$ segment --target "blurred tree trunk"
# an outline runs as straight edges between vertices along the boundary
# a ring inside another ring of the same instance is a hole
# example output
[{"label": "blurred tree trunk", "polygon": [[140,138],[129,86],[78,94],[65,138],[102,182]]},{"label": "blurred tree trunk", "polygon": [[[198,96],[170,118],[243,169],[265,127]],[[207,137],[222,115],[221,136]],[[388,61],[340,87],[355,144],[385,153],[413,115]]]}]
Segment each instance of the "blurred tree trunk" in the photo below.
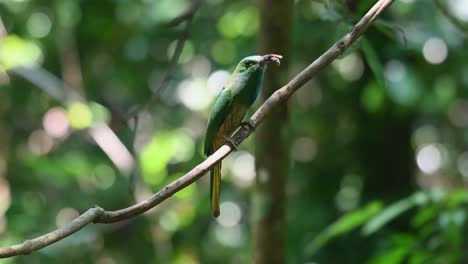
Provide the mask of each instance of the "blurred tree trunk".
[{"label": "blurred tree trunk", "polygon": [[[273,114],[268,117],[258,129],[256,136],[256,168],[257,172],[256,185],[253,198],[253,220],[255,251],[255,263],[283,263],[285,259],[285,191],[286,179],[288,171],[289,149],[283,135],[287,125],[287,105],[285,104],[277,108]],[[288,52],[290,45],[290,32],[292,21],[292,14],[293,0],[259,0],[260,21],[259,42],[259,54],[273,53],[283,55],[285,59],[281,66],[271,65],[266,73],[261,94],[263,100],[268,97],[287,80],[288,64]]]}]

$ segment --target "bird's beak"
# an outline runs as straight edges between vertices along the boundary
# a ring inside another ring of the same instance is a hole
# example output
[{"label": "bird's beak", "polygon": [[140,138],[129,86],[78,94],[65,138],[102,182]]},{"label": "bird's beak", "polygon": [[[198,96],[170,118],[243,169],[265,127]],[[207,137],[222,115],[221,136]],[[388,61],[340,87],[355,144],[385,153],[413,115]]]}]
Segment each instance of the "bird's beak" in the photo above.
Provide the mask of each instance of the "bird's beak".
[{"label": "bird's beak", "polygon": [[262,56],[259,62],[261,64],[265,64],[271,61],[272,61],[280,65],[280,61],[283,57],[283,56],[275,54],[267,54]]}]

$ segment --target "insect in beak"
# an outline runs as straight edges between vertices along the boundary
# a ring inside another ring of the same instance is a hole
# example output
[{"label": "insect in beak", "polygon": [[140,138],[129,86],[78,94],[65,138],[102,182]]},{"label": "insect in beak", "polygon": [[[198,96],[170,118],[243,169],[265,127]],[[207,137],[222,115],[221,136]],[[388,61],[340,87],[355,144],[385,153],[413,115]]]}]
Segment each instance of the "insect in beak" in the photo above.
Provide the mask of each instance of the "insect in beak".
[{"label": "insect in beak", "polygon": [[283,57],[281,55],[273,54],[267,54],[262,56],[259,62],[263,64],[265,64],[271,61],[275,62],[276,64],[280,65],[280,61]]}]

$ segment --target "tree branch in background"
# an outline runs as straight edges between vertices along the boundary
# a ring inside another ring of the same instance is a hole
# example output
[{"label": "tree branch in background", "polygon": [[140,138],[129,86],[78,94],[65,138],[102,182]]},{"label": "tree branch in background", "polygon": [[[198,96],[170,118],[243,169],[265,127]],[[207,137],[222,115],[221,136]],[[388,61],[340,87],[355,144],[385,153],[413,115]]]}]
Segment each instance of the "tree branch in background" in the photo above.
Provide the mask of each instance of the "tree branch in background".
[{"label": "tree branch in background", "polygon": [[192,18],[193,17],[189,17],[185,24],[184,28],[177,42],[174,52],[168,65],[159,82],[159,83],[153,91],[151,97],[144,103],[136,107],[132,110],[124,118],[125,123],[135,117],[139,113],[161,98],[160,96],[165,90],[169,81],[175,70],[183,50],[186,42],[190,34],[190,26]]},{"label": "tree branch in background", "polygon": [[199,8],[201,6],[202,0],[193,0],[190,8],[189,9],[167,23],[165,25],[170,27],[178,25],[181,23],[185,22],[185,24],[177,43],[169,63],[158,84],[155,89],[152,90],[152,94],[150,98],[143,104],[138,106],[133,109],[124,117],[124,121],[127,122],[133,118],[139,113],[161,98],[159,97],[166,89],[170,79],[175,71],[186,42],[189,37],[190,33],[190,26],[194,16],[196,12]]},{"label": "tree branch in background", "polygon": [[[43,68],[39,67],[20,67],[22,66],[13,68],[7,71],[13,73],[27,80],[42,90],[51,97],[58,101],[63,105],[77,101],[85,101],[85,96],[68,86],[60,79]],[[98,126],[89,129],[88,133],[95,142],[117,167],[120,171],[127,175],[132,171],[135,164],[135,162],[130,152],[108,125],[103,123]],[[8,34],[0,18],[0,40]],[[119,153],[114,152],[117,149]],[[81,78],[81,72],[79,77]]]},{"label": "tree branch in background", "polygon": [[[154,207],[203,176],[212,166],[223,159],[234,150],[229,146],[225,144],[213,154],[182,177],[171,183],[149,198],[134,205],[117,211],[106,211],[99,207],[95,207],[90,209],[70,223],[64,227],[34,239],[28,240],[16,245],[2,248],[0,248],[0,258],[4,258],[24,254],[28,254],[58,241],[75,233],[89,223],[109,223],[116,222],[131,218],[135,216],[140,215]],[[273,111],[273,109],[281,103],[287,101],[292,94],[315,76],[354,43],[375,20],[394,0],[379,0],[357,24],[353,27],[351,31],[324,53],[305,69],[284,86],[279,89],[268,98],[255,113],[250,121],[255,128]],[[249,126],[242,126],[231,139],[238,145],[244,140],[253,132]]]},{"label": "tree branch in background", "polygon": [[[264,121],[262,126],[256,131],[255,144],[255,158],[256,179],[251,201],[251,207],[254,248],[254,262],[258,264],[275,263],[284,263],[286,254],[286,185],[289,168],[289,145],[284,133],[288,126],[288,111],[286,102],[279,105]],[[294,0],[259,0],[260,24],[258,42],[260,54],[280,54],[287,58],[290,53],[291,36]],[[271,67],[265,74],[261,96],[262,100],[266,99],[287,81],[290,62],[288,59],[281,63],[282,67]]]},{"label": "tree branch in background", "polygon": [[434,2],[437,7],[446,18],[462,33],[465,38],[468,38],[468,25],[465,24],[454,16],[448,9],[441,1],[442,0],[434,0]]},{"label": "tree branch in background", "polygon": [[189,9],[188,9],[184,12],[170,21],[166,23],[165,22],[165,26],[171,27],[176,26],[185,21],[191,20],[194,15],[201,5],[202,1],[203,0],[192,0],[192,3]]},{"label": "tree branch in background", "polygon": [[[132,153],[136,158],[136,153],[134,149],[137,130],[138,126],[138,115],[143,110],[156,103],[160,99],[160,95],[165,91],[171,77],[175,71],[186,42],[190,34],[190,27],[193,17],[201,4],[201,0],[193,0],[191,6],[187,11],[165,24],[167,26],[176,26],[185,21],[184,27],[180,35],[169,63],[158,84],[155,89],[151,91],[152,93],[149,99],[144,103],[135,107],[123,117],[123,123],[127,123],[130,127],[129,121],[133,119],[134,123],[134,131],[132,147]],[[130,180],[129,191],[133,194],[138,180],[139,172],[138,166],[135,166],[130,175]]]},{"label": "tree branch in background", "polygon": [[[80,102],[85,101],[81,95],[76,90],[68,88],[64,82],[46,70],[40,67],[14,67],[7,72],[15,74],[22,78],[30,82],[66,107],[69,103],[76,102]],[[102,123],[87,130],[89,135],[120,171],[127,175],[132,171],[135,164],[135,162],[130,152],[107,124]]]}]

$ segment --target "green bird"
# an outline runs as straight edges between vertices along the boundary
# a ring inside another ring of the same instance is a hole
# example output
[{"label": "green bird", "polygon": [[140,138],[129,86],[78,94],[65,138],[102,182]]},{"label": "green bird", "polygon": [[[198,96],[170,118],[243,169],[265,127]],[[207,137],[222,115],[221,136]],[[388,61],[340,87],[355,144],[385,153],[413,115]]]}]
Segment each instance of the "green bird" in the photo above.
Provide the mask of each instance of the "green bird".
[{"label": "green bird", "polygon": [[[226,143],[232,143],[230,137],[241,124],[248,110],[258,96],[267,63],[273,61],[280,65],[281,55],[269,54],[261,56],[250,56],[241,60],[235,69],[227,83],[220,93],[216,100],[208,121],[204,149],[205,155],[209,156]],[[218,217],[220,213],[219,205],[220,199],[221,165],[221,161],[211,169],[210,176],[210,193],[212,213],[214,217]]]}]

